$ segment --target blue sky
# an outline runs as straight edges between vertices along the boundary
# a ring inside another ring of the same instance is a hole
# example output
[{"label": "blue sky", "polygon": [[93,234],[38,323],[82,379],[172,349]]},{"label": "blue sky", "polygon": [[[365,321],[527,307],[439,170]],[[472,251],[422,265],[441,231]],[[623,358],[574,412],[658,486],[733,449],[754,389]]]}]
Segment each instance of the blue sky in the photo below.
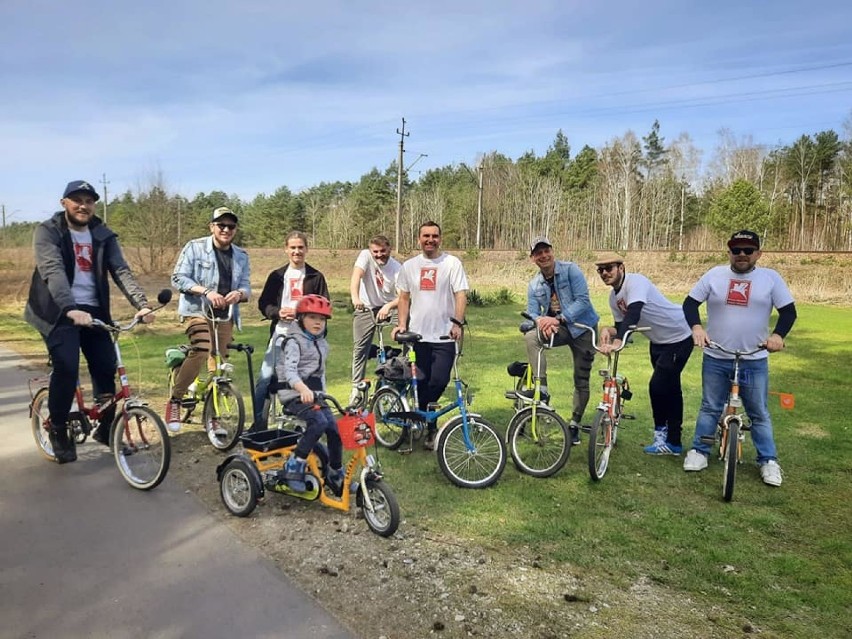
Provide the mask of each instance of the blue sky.
[{"label": "blue sky", "polygon": [[0,0],[0,142],[0,200],[9,222],[39,219],[56,210],[65,182],[84,178],[98,185],[106,173],[110,194],[147,188],[160,173],[168,190],[191,197],[200,191],[223,190],[247,199],[285,185],[295,192],[323,181],[355,180],[375,166],[382,170],[396,158],[402,116],[407,120],[406,167],[424,153],[412,171],[465,162],[494,150],[515,158],[530,148],[541,155],[561,128],[576,152],[585,144],[600,146],[629,130],[645,136],[656,117],[667,142],[687,131],[709,159],[722,129],[771,145],[832,127],[841,135],[852,110],[852,3],[845,1],[718,2],[543,0],[437,1],[416,3],[342,0],[291,2],[284,0],[179,0],[111,1]]}]

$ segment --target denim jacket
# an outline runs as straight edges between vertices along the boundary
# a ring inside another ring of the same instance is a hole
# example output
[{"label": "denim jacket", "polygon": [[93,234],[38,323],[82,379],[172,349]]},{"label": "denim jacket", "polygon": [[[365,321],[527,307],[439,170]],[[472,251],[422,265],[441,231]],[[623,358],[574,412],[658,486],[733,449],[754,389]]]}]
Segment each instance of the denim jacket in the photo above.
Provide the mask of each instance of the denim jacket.
[{"label": "denim jacket", "polygon": [[[190,240],[182,249],[171,277],[172,284],[180,293],[178,313],[182,319],[186,317],[203,317],[201,296],[187,292],[191,287],[200,285],[216,291],[219,281],[218,266],[212,236]],[[232,290],[241,290],[248,301],[251,295],[249,258],[246,251],[232,244],[233,256]],[[240,329],[239,304],[235,304],[233,312],[234,324]]]},{"label": "denim jacket", "polygon": [[[554,286],[562,313],[558,317],[574,337],[578,337],[585,330],[573,326],[574,321],[594,327],[598,325],[599,317],[591,304],[587,282],[580,268],[572,262],[556,261],[555,266]],[[529,283],[527,297],[527,313],[536,318],[547,314],[550,306],[551,289],[540,271]]]}]

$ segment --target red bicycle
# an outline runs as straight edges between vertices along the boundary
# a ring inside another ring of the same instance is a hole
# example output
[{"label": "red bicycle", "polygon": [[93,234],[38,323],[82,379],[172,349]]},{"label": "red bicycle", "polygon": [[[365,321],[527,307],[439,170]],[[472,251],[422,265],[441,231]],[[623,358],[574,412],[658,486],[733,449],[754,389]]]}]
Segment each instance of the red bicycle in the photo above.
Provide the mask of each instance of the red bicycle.
[{"label": "red bicycle", "polygon": [[[78,381],[68,421],[69,436],[81,445],[99,424],[102,417],[115,407],[119,407],[110,428],[109,444],[120,473],[132,487],[142,490],[150,490],[160,484],[167,474],[170,462],[170,442],[166,427],[161,417],[142,400],[133,395],[122,357],[118,339],[121,333],[132,330],[141,320],[135,319],[125,326],[111,325],[94,319],[92,326],[109,331],[114,345],[120,388],[114,395],[98,398],[92,405],[86,405],[82,387]],[[48,436],[50,427],[48,404],[50,375],[29,379],[31,425],[34,438],[42,454],[50,460],[56,459]],[[171,291],[165,288],[158,296],[159,306],[152,310],[158,310],[171,300]]]}]

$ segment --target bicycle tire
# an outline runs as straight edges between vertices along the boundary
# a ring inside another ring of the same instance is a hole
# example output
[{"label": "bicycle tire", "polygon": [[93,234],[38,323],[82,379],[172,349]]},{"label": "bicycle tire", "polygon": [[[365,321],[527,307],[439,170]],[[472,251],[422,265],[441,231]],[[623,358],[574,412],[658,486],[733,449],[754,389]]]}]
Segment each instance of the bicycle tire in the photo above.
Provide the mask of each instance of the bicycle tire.
[{"label": "bicycle tire", "polygon": [[534,477],[543,478],[552,476],[564,467],[568,460],[572,446],[569,426],[555,411],[539,406],[535,412],[535,429],[532,428],[533,410],[530,406],[515,414],[509,424],[507,438],[509,451],[517,470]]},{"label": "bicycle tire", "polygon": [[40,453],[49,460],[55,461],[55,457],[49,437],[47,420],[48,414],[48,387],[43,387],[36,392],[30,405],[32,433]]},{"label": "bicycle tire", "polygon": [[473,446],[473,452],[467,449],[464,438],[464,424],[461,416],[455,417],[440,430],[436,445],[439,467],[446,477],[455,485],[464,488],[485,488],[494,484],[500,477],[506,465],[507,452],[504,440],[497,431],[487,420],[476,414],[468,414],[468,436]]},{"label": "bicycle tire", "polygon": [[601,480],[607,472],[610,456],[617,432],[617,427],[613,424],[612,419],[608,412],[603,409],[597,409],[589,433],[588,458],[588,466],[591,479],[595,481]]},{"label": "bicycle tire", "polygon": [[732,500],[734,492],[738,459],[738,451],[739,435],[741,427],[741,422],[739,416],[734,416],[729,419],[724,440],[724,467],[722,488],[722,492],[724,501],[729,502]]},{"label": "bicycle tire", "polygon": [[227,463],[221,474],[219,483],[220,491],[220,496],[227,510],[238,517],[247,517],[253,512],[260,498],[260,490],[253,476],[257,471],[250,461],[237,456]]},{"label": "bicycle tire", "polygon": [[409,428],[404,421],[396,419],[387,419],[387,414],[393,412],[406,412],[410,410],[406,398],[393,388],[388,385],[377,390],[370,401],[370,410],[375,417],[376,440],[383,446],[391,450],[397,450],[407,437]]},{"label": "bicycle tire", "polygon": [[131,487],[141,490],[151,490],[161,483],[169,470],[171,454],[170,439],[165,425],[160,416],[148,406],[137,406],[126,406],[118,412],[110,431],[110,444],[120,473]]},{"label": "bicycle tire", "polygon": [[214,388],[210,388],[205,396],[202,415],[202,423],[211,444],[218,450],[227,451],[234,447],[238,442],[243,430],[245,419],[245,410],[244,401],[238,390],[230,382],[217,382],[218,407],[214,406]]},{"label": "bicycle tire", "polygon": [[373,507],[372,512],[367,506],[367,501],[361,496],[359,500],[366,523],[372,532],[383,537],[390,537],[397,529],[401,519],[400,511],[397,498],[388,484],[382,480],[366,479],[366,487],[359,486],[359,491],[365,490]]}]

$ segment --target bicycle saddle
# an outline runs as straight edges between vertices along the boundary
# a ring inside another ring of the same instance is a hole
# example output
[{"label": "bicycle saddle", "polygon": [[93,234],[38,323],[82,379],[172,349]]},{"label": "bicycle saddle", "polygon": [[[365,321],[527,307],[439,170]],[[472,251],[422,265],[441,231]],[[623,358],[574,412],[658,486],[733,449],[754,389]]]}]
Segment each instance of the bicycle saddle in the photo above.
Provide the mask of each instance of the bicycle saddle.
[{"label": "bicycle saddle", "polygon": [[412,344],[417,342],[423,339],[421,335],[413,332],[407,331],[403,331],[396,334],[395,338],[397,342],[405,344],[406,343]]}]

